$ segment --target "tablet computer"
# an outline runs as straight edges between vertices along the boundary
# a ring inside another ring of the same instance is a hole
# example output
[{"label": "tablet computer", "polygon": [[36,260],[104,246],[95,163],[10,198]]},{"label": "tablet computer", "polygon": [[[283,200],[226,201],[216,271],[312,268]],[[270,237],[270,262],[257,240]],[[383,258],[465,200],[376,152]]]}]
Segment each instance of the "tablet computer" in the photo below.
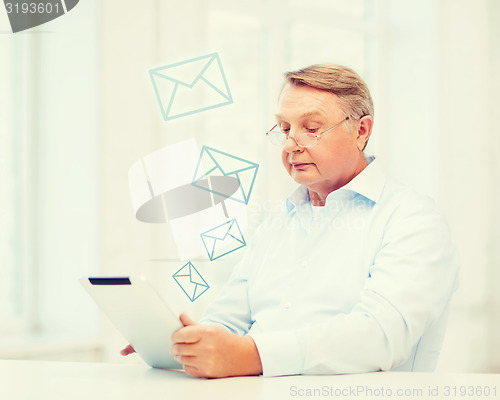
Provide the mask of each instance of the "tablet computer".
[{"label": "tablet computer", "polygon": [[169,351],[171,346],[171,336],[174,331],[182,327],[180,320],[171,310],[160,296],[144,277],[81,277],[79,281],[115,326],[145,362],[152,367],[159,368],[181,369],[182,365],[174,360]]}]

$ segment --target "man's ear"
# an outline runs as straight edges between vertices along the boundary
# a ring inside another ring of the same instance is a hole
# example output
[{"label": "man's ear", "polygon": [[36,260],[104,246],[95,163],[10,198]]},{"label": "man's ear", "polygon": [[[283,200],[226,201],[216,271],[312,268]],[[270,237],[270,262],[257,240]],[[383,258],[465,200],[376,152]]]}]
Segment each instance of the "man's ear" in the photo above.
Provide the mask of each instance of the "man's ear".
[{"label": "man's ear", "polygon": [[357,146],[360,151],[364,149],[369,138],[370,137],[374,121],[372,116],[368,115],[363,117],[359,120],[357,135]]}]

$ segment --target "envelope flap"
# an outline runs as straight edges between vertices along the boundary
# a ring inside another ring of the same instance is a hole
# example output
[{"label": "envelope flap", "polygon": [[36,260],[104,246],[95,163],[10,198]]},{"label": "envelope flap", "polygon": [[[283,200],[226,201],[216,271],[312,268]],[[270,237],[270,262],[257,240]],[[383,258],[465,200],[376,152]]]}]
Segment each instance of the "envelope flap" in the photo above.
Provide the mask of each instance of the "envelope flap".
[{"label": "envelope flap", "polygon": [[232,98],[229,87],[224,74],[220,60],[217,54],[215,52],[215,56],[212,62],[208,64],[206,68],[201,77],[201,79],[205,80],[211,87],[228,100],[232,100]]},{"label": "envelope flap", "polygon": [[189,264],[187,264],[178,271],[173,275],[175,276],[190,276],[190,268]]},{"label": "envelope flap", "polygon": [[231,228],[235,221],[233,220],[227,222],[208,231],[203,234],[203,236],[210,238],[212,238],[218,240],[224,240]]},{"label": "envelope flap", "polygon": [[258,165],[252,162],[209,147],[203,145],[202,153],[205,152],[213,161],[219,168],[224,175],[233,174],[246,170],[256,168]]},{"label": "envelope flap", "polygon": [[228,231],[228,235],[232,237],[237,241],[243,244],[246,244],[240,229],[237,223],[233,223],[235,224],[232,224]]},{"label": "envelope flap", "polygon": [[256,176],[258,169],[258,165],[254,168],[248,169],[240,171],[237,174],[238,180],[240,184],[240,192],[235,195],[236,198],[238,194],[242,197],[243,202],[246,204],[248,203],[251,192],[252,192]]},{"label": "envelope flap", "polygon": [[211,157],[206,153],[205,146],[203,146],[202,149],[201,154],[196,167],[195,174],[193,180],[195,182],[205,178],[208,175],[215,170],[219,168],[218,163]]},{"label": "envelope flap", "polygon": [[151,73],[158,76],[186,86],[192,87],[198,79],[202,76],[205,71],[214,60],[214,56],[212,53],[211,55],[203,56],[158,68],[151,70]]},{"label": "envelope flap", "polygon": [[191,282],[199,285],[208,286],[208,285],[204,279],[201,276],[192,264],[188,267],[190,267],[190,277]]}]

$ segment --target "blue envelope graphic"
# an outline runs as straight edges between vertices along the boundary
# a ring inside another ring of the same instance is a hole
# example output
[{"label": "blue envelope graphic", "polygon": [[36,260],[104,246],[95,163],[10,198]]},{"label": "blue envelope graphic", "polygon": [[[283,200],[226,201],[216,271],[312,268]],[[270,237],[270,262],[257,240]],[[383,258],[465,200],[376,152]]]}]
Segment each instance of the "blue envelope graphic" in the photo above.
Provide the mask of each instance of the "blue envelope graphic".
[{"label": "blue envelope graphic", "polygon": [[[243,203],[247,205],[252,191],[259,166],[255,163],[203,145],[199,160],[197,164],[193,180],[192,185],[223,197]],[[239,187],[235,192],[234,187],[231,181],[220,179],[220,177],[228,177],[228,176],[236,178]]]},{"label": "blue envelope graphic", "polygon": [[228,221],[227,222],[201,234],[201,237],[210,259],[212,261],[230,253],[245,246],[246,244],[240,229],[235,219]]},{"label": "blue envelope graphic", "polygon": [[234,103],[233,101],[219,57],[217,53],[213,53],[195,58],[153,69],[149,71],[158,102],[165,121]]},{"label": "blue envelope graphic", "polygon": [[200,296],[207,290],[209,289],[209,285],[207,283],[199,273],[190,261],[179,270],[173,275],[173,278],[192,302],[196,300]]}]

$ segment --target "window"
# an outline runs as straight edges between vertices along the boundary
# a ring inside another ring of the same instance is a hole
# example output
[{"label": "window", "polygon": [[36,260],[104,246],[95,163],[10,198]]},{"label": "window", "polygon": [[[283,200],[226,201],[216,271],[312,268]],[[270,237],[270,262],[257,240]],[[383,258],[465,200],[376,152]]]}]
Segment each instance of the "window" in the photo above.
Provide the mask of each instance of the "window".
[{"label": "window", "polygon": [[0,65],[0,76],[1,82],[0,103],[2,107],[2,117],[0,121],[0,198],[0,276],[0,317],[3,322],[0,329],[0,335],[10,335],[22,333],[35,324],[32,303],[33,293],[32,280],[28,279],[29,271],[29,256],[28,252],[30,227],[30,209],[27,200],[30,196],[29,181],[31,177],[28,162],[30,149],[28,145],[27,124],[22,117],[22,110],[26,111],[27,98],[26,92],[28,57],[26,50],[30,44],[28,37],[22,37],[12,40],[11,36],[1,35],[0,42],[7,56]]},{"label": "window", "polygon": [[4,55],[0,62],[0,183],[0,319],[0,355],[6,346],[10,353],[12,341],[18,347],[36,338],[52,342],[87,337],[97,331],[97,313],[78,286],[77,278],[85,273],[99,270],[97,197],[98,193],[97,155],[97,51],[96,28],[98,16],[95,2],[89,1],[73,10],[67,15],[33,29],[28,33],[9,33],[8,21],[0,19],[0,44]]},{"label": "window", "polygon": [[[15,218],[16,212],[14,211],[16,185],[14,159],[14,144],[12,108],[9,100],[13,93],[12,82],[13,65],[3,62],[0,66],[1,87],[4,89],[0,92],[2,98],[0,102],[3,106],[2,115],[0,122],[0,153],[0,195],[0,224],[1,228],[0,233],[0,264],[2,268],[0,272],[0,319],[10,321],[18,315],[21,307],[21,303],[18,295],[15,290],[15,270],[16,252],[15,243],[16,229]],[[1,48],[7,49],[8,59],[11,59],[12,48],[8,45]],[[0,37],[1,41],[7,41]]]}]

